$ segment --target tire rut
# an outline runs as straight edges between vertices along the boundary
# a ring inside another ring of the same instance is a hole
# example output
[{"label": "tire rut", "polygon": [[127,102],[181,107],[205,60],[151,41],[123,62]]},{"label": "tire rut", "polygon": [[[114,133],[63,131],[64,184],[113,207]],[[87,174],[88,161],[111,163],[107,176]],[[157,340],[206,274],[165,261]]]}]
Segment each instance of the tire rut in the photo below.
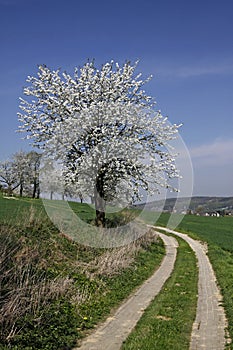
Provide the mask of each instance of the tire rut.
[{"label": "tire rut", "polygon": [[203,349],[210,350],[224,350],[226,343],[226,335],[225,330],[227,326],[227,321],[222,303],[222,297],[219,289],[217,283],[213,268],[206,253],[207,251],[205,246],[200,242],[189,237],[188,235],[162,227],[156,227],[156,228],[178,236],[185,240],[188,243],[195,253],[197,258],[199,270],[198,287],[198,296],[196,318],[193,324],[190,345],[190,350],[199,350]]}]

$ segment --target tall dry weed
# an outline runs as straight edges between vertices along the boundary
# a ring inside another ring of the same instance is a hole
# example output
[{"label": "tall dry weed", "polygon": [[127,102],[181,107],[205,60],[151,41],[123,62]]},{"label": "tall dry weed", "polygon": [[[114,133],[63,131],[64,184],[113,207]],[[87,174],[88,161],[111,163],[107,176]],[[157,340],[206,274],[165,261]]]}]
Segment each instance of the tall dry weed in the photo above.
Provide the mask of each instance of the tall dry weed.
[{"label": "tall dry weed", "polygon": [[58,277],[54,279],[49,279],[39,266],[39,254],[35,247],[25,247],[17,237],[13,229],[6,226],[0,226],[0,329],[1,327],[0,336],[3,341],[10,341],[20,330],[17,326],[18,320],[28,314],[32,315],[36,317],[39,310],[49,304],[51,300],[56,299],[70,291],[73,283],[72,279],[65,277]]},{"label": "tall dry weed", "polygon": [[93,278],[97,275],[107,276],[110,277],[120,273],[124,269],[128,268],[133,262],[135,258],[139,251],[143,249],[147,249],[153,243],[157,241],[158,237],[154,230],[150,229],[147,233],[136,240],[128,244],[124,245],[120,247],[107,249],[104,253],[96,257],[95,259],[85,266],[85,273],[89,278]]}]

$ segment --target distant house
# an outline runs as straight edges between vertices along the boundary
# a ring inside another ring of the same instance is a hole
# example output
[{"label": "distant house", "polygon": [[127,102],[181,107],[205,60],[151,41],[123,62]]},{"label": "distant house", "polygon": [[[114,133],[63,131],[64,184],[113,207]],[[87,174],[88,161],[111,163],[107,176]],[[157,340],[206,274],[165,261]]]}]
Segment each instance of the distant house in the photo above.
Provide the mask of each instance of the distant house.
[{"label": "distant house", "polygon": [[213,212],[211,215],[211,216],[220,217],[220,213],[218,212]]}]

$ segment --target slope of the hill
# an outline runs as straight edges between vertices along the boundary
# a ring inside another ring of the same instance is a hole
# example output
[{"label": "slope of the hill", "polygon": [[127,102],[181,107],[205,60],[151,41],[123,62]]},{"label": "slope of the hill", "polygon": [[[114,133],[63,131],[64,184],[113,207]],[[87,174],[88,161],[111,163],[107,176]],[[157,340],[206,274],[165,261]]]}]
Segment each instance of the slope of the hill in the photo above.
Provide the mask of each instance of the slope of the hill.
[{"label": "slope of the hill", "polygon": [[[148,210],[156,210],[160,211],[160,210],[172,212],[175,208],[177,212],[180,212],[190,210],[200,212],[206,212],[223,211],[221,210],[229,211],[233,211],[233,197],[219,197],[197,196],[192,197],[187,208],[187,203],[189,202],[188,198],[167,198],[164,204],[162,200],[147,203],[146,206]],[[144,208],[145,202],[141,204],[137,204],[136,207],[140,209]]]}]

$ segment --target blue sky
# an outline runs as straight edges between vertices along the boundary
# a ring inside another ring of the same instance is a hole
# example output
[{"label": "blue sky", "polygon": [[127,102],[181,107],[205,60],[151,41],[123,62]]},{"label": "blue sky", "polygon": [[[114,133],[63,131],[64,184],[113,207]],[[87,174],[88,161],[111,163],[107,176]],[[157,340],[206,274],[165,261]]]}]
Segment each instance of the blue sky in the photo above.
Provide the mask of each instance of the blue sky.
[{"label": "blue sky", "polygon": [[145,77],[153,73],[154,78],[144,89],[157,100],[157,108],[161,110],[163,115],[167,115],[172,123],[183,123],[180,133],[191,154],[194,171],[194,195],[233,196],[233,22],[233,2],[229,0],[218,1],[200,0],[192,1],[120,0],[116,2],[105,1],[51,0],[0,0],[0,77],[0,118],[1,126],[0,149],[0,161],[21,149],[28,149],[26,141],[21,140],[22,135],[15,133],[18,124],[17,119],[18,104],[27,75],[36,75],[38,64],[45,64],[52,68],[60,67],[71,73],[74,66],[80,66],[89,58],[95,58],[97,66],[112,59],[122,63],[127,59],[133,61],[140,59],[138,69]]}]

